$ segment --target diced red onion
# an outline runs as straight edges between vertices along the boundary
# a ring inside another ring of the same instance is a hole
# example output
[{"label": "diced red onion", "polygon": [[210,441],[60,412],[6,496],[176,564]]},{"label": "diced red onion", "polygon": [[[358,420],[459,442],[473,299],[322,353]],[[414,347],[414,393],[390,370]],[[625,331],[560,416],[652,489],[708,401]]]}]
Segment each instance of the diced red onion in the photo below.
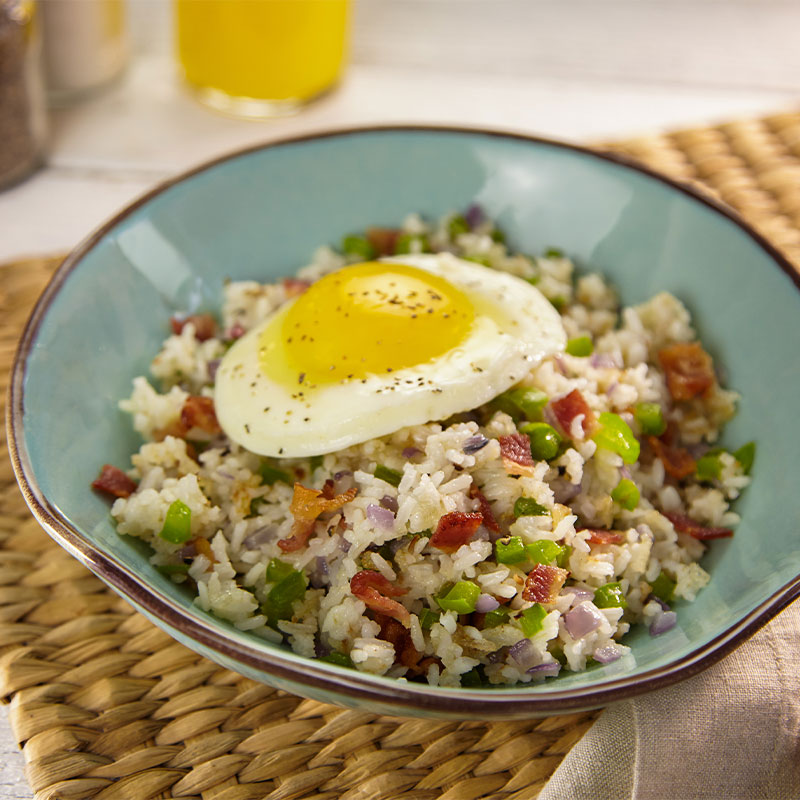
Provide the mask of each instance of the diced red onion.
[{"label": "diced red onion", "polygon": [[352,471],[347,470],[343,470],[334,474],[334,490],[335,494],[341,494],[352,488],[355,484]]},{"label": "diced red onion", "polygon": [[666,611],[657,616],[651,624],[649,630],[651,636],[658,636],[673,628],[676,624],[677,620],[677,614],[672,611]]},{"label": "diced red onion", "polygon": [[529,674],[538,674],[547,677],[554,677],[559,674],[561,667],[560,663],[556,661],[548,663],[540,664],[529,668],[525,671]]},{"label": "diced red onion", "polygon": [[423,452],[420,449],[412,446],[413,447],[407,447],[403,449],[402,454],[404,458],[409,459]]},{"label": "diced red onion", "polygon": [[277,530],[275,526],[263,526],[250,533],[243,541],[243,545],[248,549],[253,549],[269,541],[275,537]]},{"label": "diced red onion", "polygon": [[536,657],[536,651],[532,642],[527,638],[519,641],[509,648],[509,656],[515,660],[524,670],[530,666],[530,662]]},{"label": "diced red onion", "polygon": [[467,439],[464,443],[462,449],[465,454],[473,454],[477,452],[487,445],[490,440],[481,434],[478,434]]},{"label": "diced red onion", "polygon": [[665,602],[661,599],[654,595],[652,595],[647,599],[653,601],[657,603],[661,607],[662,611],[670,611],[670,606]]},{"label": "diced red onion", "polygon": [[209,378],[212,382],[215,380],[216,374],[221,362],[221,359],[214,359],[207,362],[207,370]]},{"label": "diced red onion", "polygon": [[319,635],[320,634],[316,634],[314,639],[314,643],[315,657],[320,658],[329,655],[332,649],[327,645],[323,643]]},{"label": "diced red onion", "polygon": [[398,502],[396,498],[388,495],[384,495],[380,501],[380,505],[384,508],[394,513],[398,512]]},{"label": "diced red onion", "polygon": [[481,206],[473,203],[469,206],[464,215],[465,220],[471,229],[473,229],[483,222],[485,218],[484,212]]},{"label": "diced red onion", "polygon": [[568,632],[573,639],[579,639],[598,628],[605,618],[599,611],[586,603],[580,603],[567,613],[564,617],[564,622]]},{"label": "diced red onion", "polygon": [[710,447],[707,443],[703,442],[695,444],[689,444],[686,448],[690,454],[695,460],[699,460],[701,458],[709,451]]},{"label": "diced red onion", "polygon": [[508,653],[508,647],[502,647],[497,650],[490,653],[486,656],[488,662],[493,664],[498,663],[504,661]]},{"label": "diced red onion", "polygon": [[237,322],[226,331],[224,335],[224,339],[229,340],[235,340],[241,337],[246,332],[244,328],[241,324]]},{"label": "diced red onion", "polygon": [[558,484],[556,494],[558,503],[565,504],[574,499],[582,490],[581,484],[568,483]]},{"label": "diced red onion", "polygon": [[592,600],[594,596],[594,592],[590,590],[572,586],[563,588],[560,593],[562,595],[567,595],[572,594],[574,597],[572,603],[574,605],[587,600]]},{"label": "diced red onion", "polygon": [[610,644],[595,650],[592,657],[601,664],[606,664],[611,663],[617,660],[621,657],[623,650],[618,645]]},{"label": "diced red onion", "polygon": [[487,613],[498,608],[500,604],[494,597],[485,593],[481,593],[476,602],[475,610],[480,613]]},{"label": "diced red onion", "polygon": [[618,382],[614,381],[608,387],[605,392],[606,396],[610,397],[618,386]]},{"label": "diced red onion", "polygon": [[313,588],[319,589],[329,584],[329,567],[327,559],[322,556],[317,556],[315,564],[315,569],[311,574],[309,580]]},{"label": "diced red onion", "polygon": [[630,471],[627,466],[623,464],[620,468],[620,474],[621,474],[623,478],[630,480],[631,479],[631,475]]},{"label": "diced red onion", "polygon": [[374,525],[385,530],[393,530],[395,521],[395,516],[392,511],[379,505],[371,504],[367,506],[366,513],[367,519]]},{"label": "diced red onion", "polygon": [[337,472],[333,475],[334,480],[340,480],[347,476],[351,476],[353,475],[352,471],[348,470],[342,470]]},{"label": "diced red onion", "polygon": [[192,558],[196,556],[197,554],[196,544],[192,541],[190,541],[183,546],[177,553],[178,557],[182,559]]},{"label": "diced red onion", "polygon": [[562,357],[558,355],[556,355],[553,360],[560,373],[565,376],[567,375],[567,371],[565,363]]},{"label": "diced red onion", "polygon": [[221,470],[217,470],[217,474],[222,477],[228,480],[235,480],[235,476],[231,474]]},{"label": "diced red onion", "polygon": [[343,537],[341,541],[339,546],[341,550],[345,553],[349,552],[352,546],[351,542]]},{"label": "diced red onion", "polygon": [[594,353],[590,358],[590,365],[595,368],[615,368],[619,366],[616,359],[612,354],[599,353]]}]

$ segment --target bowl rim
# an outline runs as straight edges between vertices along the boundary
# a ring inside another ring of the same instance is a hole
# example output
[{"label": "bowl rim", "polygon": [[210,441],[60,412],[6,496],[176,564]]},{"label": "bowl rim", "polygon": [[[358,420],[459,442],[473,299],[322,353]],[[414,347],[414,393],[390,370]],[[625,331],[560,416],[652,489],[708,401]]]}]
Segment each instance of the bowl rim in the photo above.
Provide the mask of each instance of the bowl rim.
[{"label": "bowl rim", "polygon": [[26,323],[16,351],[11,372],[6,413],[7,440],[13,469],[26,503],[41,526],[57,542],[126,599],[170,629],[195,642],[223,658],[289,682],[352,700],[387,704],[405,711],[454,716],[476,714],[486,719],[511,719],[598,707],[667,686],[702,671],[742,643],[800,595],[800,573],[731,626],[678,659],[634,675],[622,675],[595,685],[533,694],[527,686],[503,688],[502,692],[411,684],[379,678],[305,658],[296,664],[283,658],[280,649],[269,652],[229,638],[211,616],[208,621],[191,615],[110,554],[97,547],[46,498],[34,474],[23,434],[24,386],[29,354],[51,304],[78,264],[106,235],[146,203],[193,176],[248,154],[302,143],[367,134],[415,133],[484,136],[558,148],[607,162],[655,180],[724,216],[746,234],[800,290],[800,273],[781,252],[731,208],[687,182],[673,179],[620,153],[508,130],[463,126],[416,124],[390,124],[339,127],[273,139],[227,152],[156,184],[92,232],[67,255],[41,294]]}]

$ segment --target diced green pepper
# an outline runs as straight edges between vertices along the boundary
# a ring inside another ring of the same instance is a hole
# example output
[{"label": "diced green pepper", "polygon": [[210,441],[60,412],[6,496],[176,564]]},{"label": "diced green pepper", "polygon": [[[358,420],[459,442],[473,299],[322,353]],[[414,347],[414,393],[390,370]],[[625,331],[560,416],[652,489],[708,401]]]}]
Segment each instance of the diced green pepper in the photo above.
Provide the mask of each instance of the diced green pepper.
[{"label": "diced green pepper", "polygon": [[531,498],[525,497],[521,497],[516,500],[513,510],[515,518],[526,516],[543,516],[550,513],[547,508]]},{"label": "diced green pepper", "polygon": [[672,580],[666,575],[664,571],[661,571],[658,576],[651,584],[651,588],[652,594],[667,604],[672,604],[674,597],[674,591],[676,587],[676,582]]},{"label": "diced green pepper", "polygon": [[749,474],[754,461],[756,446],[755,442],[750,442],[737,449],[733,454],[734,457],[740,465],[745,474]]},{"label": "diced green pepper", "polygon": [[483,629],[490,629],[505,623],[508,618],[508,609],[500,607],[492,611],[486,613],[483,622]]},{"label": "diced green pepper", "polygon": [[402,473],[399,471],[380,464],[375,467],[374,476],[377,478],[386,482],[395,487],[399,485],[402,479]]},{"label": "diced green pepper", "polygon": [[700,482],[711,482],[719,478],[722,470],[722,464],[718,453],[708,453],[696,461],[695,476]]},{"label": "diced green pepper", "polygon": [[634,416],[643,434],[655,436],[660,436],[666,429],[666,424],[661,407],[656,403],[644,402],[636,405],[634,411]]},{"label": "diced green pepper", "polygon": [[640,445],[629,426],[618,414],[603,412],[598,417],[600,428],[592,437],[597,446],[614,452],[621,456],[625,464],[632,464],[638,460],[640,452]]},{"label": "diced green pepper", "polygon": [[438,622],[440,618],[440,612],[434,611],[428,608],[423,608],[419,615],[420,625],[422,629],[430,629],[434,623]]},{"label": "diced green pepper", "polygon": [[354,665],[349,655],[345,653],[337,651],[333,651],[327,655],[318,657],[318,660],[344,667],[350,668],[354,668]]},{"label": "diced green pepper", "polygon": [[345,255],[353,256],[357,256],[365,261],[369,261],[375,258],[376,254],[375,250],[366,237],[358,235],[348,235],[343,238],[342,243],[342,250]]},{"label": "diced green pepper", "polygon": [[464,216],[460,215],[455,215],[449,220],[448,227],[449,238],[454,239],[459,235],[470,231],[470,227]]},{"label": "diced green pepper", "polygon": [[555,248],[551,247],[546,249],[544,253],[544,258],[563,258],[564,254],[562,250]]},{"label": "diced green pepper", "polygon": [[548,299],[552,306],[561,314],[567,304],[566,298],[562,296],[557,296]]},{"label": "diced green pepper", "polygon": [[502,230],[498,228],[494,228],[490,234],[490,238],[496,243],[505,244],[506,240],[506,235]]},{"label": "diced green pepper", "polygon": [[620,582],[611,582],[602,586],[595,591],[594,598],[594,604],[599,608],[613,608],[611,607],[627,608],[627,602],[622,591]]},{"label": "diced green pepper", "polygon": [[452,610],[459,614],[468,614],[473,612],[480,593],[480,589],[477,584],[470,581],[459,581],[443,596],[438,596],[437,601],[441,608],[446,611]]},{"label": "diced green pepper", "polygon": [[464,255],[463,259],[471,262],[479,264],[486,267],[491,267],[491,263],[488,256],[476,254],[469,255]]},{"label": "diced green pepper", "polygon": [[278,621],[291,618],[293,603],[304,596],[307,584],[307,579],[303,572],[292,570],[272,587],[262,607],[262,612],[267,616],[269,624],[275,628]]},{"label": "diced green pepper", "polygon": [[323,456],[319,455],[314,455],[316,456],[311,456],[309,463],[309,467],[312,477],[316,470],[322,466],[323,462]]},{"label": "diced green pepper", "polygon": [[563,556],[566,548],[550,540],[540,540],[526,545],[525,549],[528,560],[535,564],[549,564]]},{"label": "diced green pepper", "polygon": [[420,252],[430,252],[430,245],[427,237],[423,234],[413,234],[405,233],[398,236],[395,246],[395,255],[408,254]]},{"label": "diced green pepper", "polygon": [[270,583],[277,583],[296,570],[292,565],[277,558],[272,558],[268,563],[266,570],[266,580]]},{"label": "diced green pepper", "polygon": [[508,564],[518,563],[525,560],[526,556],[523,540],[518,536],[512,536],[504,539],[499,539],[495,545],[495,559],[497,563]]},{"label": "diced green pepper", "polygon": [[593,343],[591,337],[587,336],[580,336],[568,340],[566,346],[566,353],[573,356],[580,357],[587,357],[591,355],[593,351]]},{"label": "diced green pepper", "polygon": [[461,675],[461,687],[477,687],[483,685],[484,681],[484,677],[480,665]]},{"label": "diced green pepper", "polygon": [[548,396],[541,390],[529,387],[518,387],[507,391],[496,397],[493,403],[501,410],[507,413],[517,421],[524,417],[528,420],[537,420],[541,418],[541,413],[548,400]]},{"label": "diced green pepper", "polygon": [[292,479],[288,473],[275,467],[267,461],[262,461],[259,469],[259,473],[262,479],[262,484],[272,486],[275,482],[280,481],[292,486]]},{"label": "diced green pepper", "polygon": [[533,636],[541,630],[543,621],[547,614],[545,609],[540,603],[536,603],[532,606],[524,610],[518,618],[523,634],[527,637]]},{"label": "diced green pepper", "polygon": [[573,550],[572,546],[564,545],[563,548],[563,552],[558,555],[556,559],[556,565],[563,569],[568,567],[569,558]]},{"label": "diced green pepper", "polygon": [[180,574],[184,574],[188,573],[190,566],[189,564],[163,564],[159,565],[156,565],[156,569],[163,574],[167,575]]},{"label": "diced green pepper", "polygon": [[634,482],[624,477],[615,488],[611,491],[611,498],[623,508],[629,511],[634,510],[638,505],[640,498],[640,491]]},{"label": "diced green pepper", "polygon": [[530,440],[532,457],[538,461],[554,459],[558,454],[562,439],[558,432],[549,424],[542,422],[528,422],[519,426],[520,432],[526,434]]},{"label": "diced green pepper", "polygon": [[163,527],[159,534],[162,539],[174,544],[183,544],[191,538],[191,511],[189,507],[180,500],[174,500],[167,511]]}]

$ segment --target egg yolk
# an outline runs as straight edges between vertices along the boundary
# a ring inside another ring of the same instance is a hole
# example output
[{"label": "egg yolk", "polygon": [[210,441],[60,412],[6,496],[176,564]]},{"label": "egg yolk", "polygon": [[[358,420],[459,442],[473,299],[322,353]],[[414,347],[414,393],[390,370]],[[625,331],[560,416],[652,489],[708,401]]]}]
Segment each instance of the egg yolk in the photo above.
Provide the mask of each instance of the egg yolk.
[{"label": "egg yolk", "polygon": [[274,375],[279,361],[292,374],[292,382],[309,386],[361,379],[370,374],[386,374],[431,361],[456,347],[467,338],[475,317],[475,309],[468,296],[444,279],[421,269],[403,264],[367,262],[346,267],[324,277],[310,287],[276,322],[279,330],[270,324],[262,334],[259,349],[262,370]]}]

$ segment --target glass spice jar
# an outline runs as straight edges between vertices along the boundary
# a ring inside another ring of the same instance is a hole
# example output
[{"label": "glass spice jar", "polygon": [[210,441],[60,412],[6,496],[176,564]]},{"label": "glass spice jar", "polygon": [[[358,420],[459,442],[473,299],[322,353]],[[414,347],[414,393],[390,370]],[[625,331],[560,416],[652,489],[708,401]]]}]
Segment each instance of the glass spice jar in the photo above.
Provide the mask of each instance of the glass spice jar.
[{"label": "glass spice jar", "polygon": [[43,158],[46,133],[45,99],[41,71],[41,47],[34,0],[0,0],[0,189],[9,186],[21,180],[40,165]]}]

